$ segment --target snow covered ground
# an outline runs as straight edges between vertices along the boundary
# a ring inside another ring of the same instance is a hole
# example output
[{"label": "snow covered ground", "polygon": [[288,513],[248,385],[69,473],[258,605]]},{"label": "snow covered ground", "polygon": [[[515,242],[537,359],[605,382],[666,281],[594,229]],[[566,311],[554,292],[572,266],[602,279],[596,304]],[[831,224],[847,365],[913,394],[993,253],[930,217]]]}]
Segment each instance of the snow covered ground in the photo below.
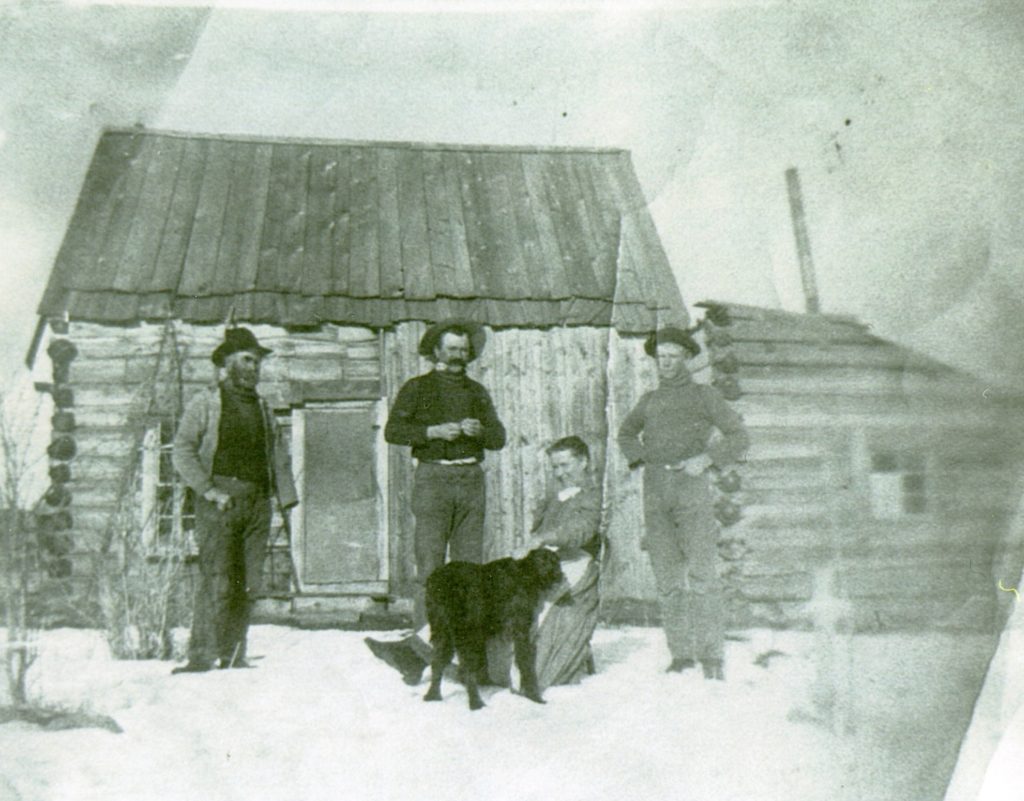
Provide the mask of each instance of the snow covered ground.
[{"label": "snow covered ground", "polygon": [[[668,655],[659,629],[601,628],[594,642],[598,674],[575,686],[549,688],[542,706],[504,690],[485,689],[486,709],[471,714],[461,685],[446,681],[444,703],[422,703],[425,686],[406,687],[395,672],[373,658],[361,641],[366,632],[306,631],[274,626],[253,627],[249,652],[260,656],[256,669],[169,676],[170,663],[112,661],[98,631],[61,630],[44,633],[32,687],[37,699],[113,716],[125,731],[120,735],[97,729],[45,732],[23,722],[0,725],[0,801],[189,801],[196,798],[223,801],[497,801],[639,799],[646,801],[825,801],[941,799],[987,658],[983,639],[948,634],[856,636],[837,687],[821,679],[821,640],[809,633],[751,630],[727,644],[727,682],[707,682],[695,673],[664,675]],[[813,719],[822,696],[848,707],[852,731],[838,734]],[[757,657],[772,650],[784,653],[759,667]]]}]

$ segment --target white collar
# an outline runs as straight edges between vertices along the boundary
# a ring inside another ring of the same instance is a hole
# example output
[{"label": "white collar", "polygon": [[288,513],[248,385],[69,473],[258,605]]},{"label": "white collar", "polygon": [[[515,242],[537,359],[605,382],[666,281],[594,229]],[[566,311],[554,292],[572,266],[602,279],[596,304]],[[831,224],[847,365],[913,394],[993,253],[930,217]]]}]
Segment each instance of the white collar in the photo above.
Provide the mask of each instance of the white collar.
[{"label": "white collar", "polygon": [[559,502],[564,502],[574,497],[583,490],[578,485],[573,487],[568,487],[558,491],[557,496]]}]

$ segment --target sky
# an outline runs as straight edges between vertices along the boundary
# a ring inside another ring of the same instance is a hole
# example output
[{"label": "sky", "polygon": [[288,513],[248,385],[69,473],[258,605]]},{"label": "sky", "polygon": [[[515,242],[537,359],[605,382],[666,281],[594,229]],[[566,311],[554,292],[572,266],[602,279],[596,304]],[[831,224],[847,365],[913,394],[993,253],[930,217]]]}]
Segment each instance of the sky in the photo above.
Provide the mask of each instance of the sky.
[{"label": "sky", "polygon": [[695,2],[376,3],[295,3],[290,10],[239,1],[200,8],[185,5],[0,2],[0,264],[0,375],[10,375],[24,359],[35,323],[35,312],[102,128],[141,125],[172,130],[281,137],[628,148],[686,303],[715,299],[800,311],[803,302],[784,174],[792,166],[799,171],[822,310],[855,315],[880,334],[974,372],[995,384],[1024,384],[1019,342],[1024,338],[1024,231],[1017,223],[1024,208],[1024,7],[1010,0],[831,3],[728,0]]}]

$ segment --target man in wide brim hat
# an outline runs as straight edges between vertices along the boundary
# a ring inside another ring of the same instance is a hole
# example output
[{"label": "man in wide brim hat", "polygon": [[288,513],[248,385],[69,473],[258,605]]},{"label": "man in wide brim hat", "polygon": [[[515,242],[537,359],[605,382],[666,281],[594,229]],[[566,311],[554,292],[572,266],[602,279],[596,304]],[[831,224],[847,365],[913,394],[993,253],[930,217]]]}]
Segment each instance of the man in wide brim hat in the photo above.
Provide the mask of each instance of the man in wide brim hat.
[{"label": "man in wide brim hat", "polygon": [[[663,628],[671,655],[668,672],[682,672],[701,663],[706,679],[724,679],[724,611],[717,551],[718,531],[708,473],[738,460],[750,442],[741,417],[732,409],[715,387],[694,382],[686,362],[701,352],[690,331],[668,326],[651,334],[644,346],[647,353],[657,360],[658,388],[645,393],[619,427],[618,444],[631,469],[643,466],[644,544],[654,573]],[[716,429],[722,438],[712,439]]]},{"label": "man in wide brim hat", "polygon": [[366,641],[372,652],[401,671],[409,684],[417,683],[430,659],[430,647],[426,644],[425,583],[428,576],[448,559],[479,563],[483,561],[484,527],[486,496],[484,473],[481,465],[486,451],[500,450],[506,443],[506,433],[486,388],[466,375],[466,366],[480,355],[485,343],[485,331],[478,322],[450,318],[430,326],[419,341],[418,352],[433,363],[433,370],[404,382],[393,404],[384,432],[387,443],[409,447],[417,464],[410,501],[415,520],[414,543],[416,578],[414,589],[414,632],[400,641],[386,642],[367,637]]},{"label": "man in wide brim hat", "polygon": [[673,343],[678,345],[687,352],[689,358],[693,358],[700,354],[701,348],[689,330],[669,326],[650,333],[644,347],[647,356],[655,357],[658,344]]},{"label": "man in wide brim hat", "polygon": [[227,359],[231,354],[242,351],[252,352],[262,358],[274,351],[260,345],[252,331],[244,327],[234,327],[226,330],[224,341],[211,353],[211,360],[217,367],[223,367]]},{"label": "man in wide brim hat", "polygon": [[200,673],[216,667],[233,668],[246,666],[247,635],[253,602],[260,589],[263,563],[269,539],[273,502],[277,501],[283,517],[297,502],[288,449],[268,403],[257,394],[261,361],[272,351],[262,346],[248,328],[234,327],[226,330],[224,340],[210,356],[220,370],[218,382],[194,395],[184,409],[174,440],[172,459],[175,469],[194,495],[199,574],[194,597],[193,617],[187,665],[175,668],[173,673]]},{"label": "man in wide brim hat", "polygon": [[431,325],[422,336],[419,344],[418,351],[421,356],[434,360],[436,350],[444,334],[454,331],[468,336],[469,346],[468,361],[473,362],[482,352],[486,343],[486,332],[482,325],[476,322],[457,318],[450,318]]}]

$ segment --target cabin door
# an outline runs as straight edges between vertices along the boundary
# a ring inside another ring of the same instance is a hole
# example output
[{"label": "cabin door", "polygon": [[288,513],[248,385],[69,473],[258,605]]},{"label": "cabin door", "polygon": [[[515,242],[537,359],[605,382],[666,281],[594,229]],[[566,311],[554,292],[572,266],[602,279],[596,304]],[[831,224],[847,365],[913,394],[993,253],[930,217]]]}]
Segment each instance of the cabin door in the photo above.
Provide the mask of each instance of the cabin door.
[{"label": "cabin door", "polygon": [[383,401],[351,401],[301,408],[293,412],[292,450],[300,504],[292,513],[293,553],[301,591],[308,593],[373,594],[386,593],[388,576],[387,495],[386,447],[382,435]]}]

